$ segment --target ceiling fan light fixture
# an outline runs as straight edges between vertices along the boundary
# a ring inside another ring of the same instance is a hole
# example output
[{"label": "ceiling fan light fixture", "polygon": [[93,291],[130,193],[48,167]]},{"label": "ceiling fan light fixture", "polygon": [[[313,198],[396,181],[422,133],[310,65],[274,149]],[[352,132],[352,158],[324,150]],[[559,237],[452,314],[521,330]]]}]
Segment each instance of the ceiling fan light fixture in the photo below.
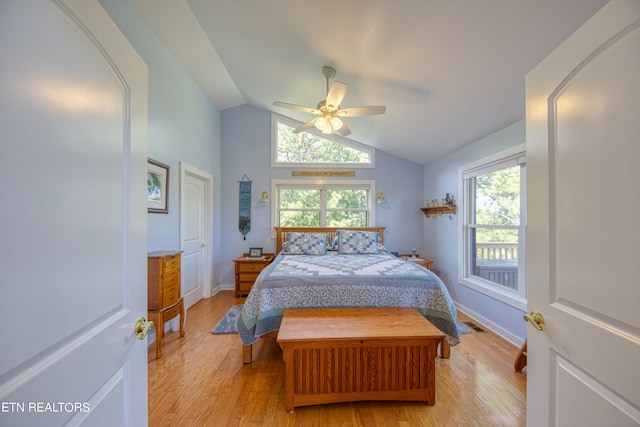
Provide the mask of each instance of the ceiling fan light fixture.
[{"label": "ceiling fan light fixture", "polygon": [[382,106],[375,106],[355,107],[343,109],[341,107],[342,102],[347,90],[347,85],[342,82],[335,81],[329,87],[329,80],[334,79],[336,75],[336,71],[331,67],[325,66],[321,69],[326,80],[327,91],[326,98],[318,103],[316,108],[307,107],[300,105],[276,101],[274,104],[276,106],[318,115],[319,117],[310,120],[297,127],[294,131],[296,134],[312,127],[314,127],[325,135],[330,135],[336,132],[344,137],[352,133],[350,129],[338,116],[343,117],[352,117],[385,114],[386,108]]},{"label": "ceiling fan light fixture", "polygon": [[329,123],[327,121],[324,117],[321,117],[316,120],[314,125],[318,130],[323,131]]}]

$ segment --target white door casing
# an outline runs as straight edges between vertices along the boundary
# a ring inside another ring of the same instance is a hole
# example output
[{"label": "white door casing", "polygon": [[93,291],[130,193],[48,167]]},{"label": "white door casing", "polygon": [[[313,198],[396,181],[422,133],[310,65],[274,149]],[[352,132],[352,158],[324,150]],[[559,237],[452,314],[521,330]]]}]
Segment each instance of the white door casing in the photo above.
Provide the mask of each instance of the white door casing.
[{"label": "white door casing", "polygon": [[527,424],[531,426],[640,426],[640,309],[640,290],[637,265],[640,236],[640,192],[637,187],[637,164],[640,157],[640,0],[614,0],[608,4],[534,69],[526,78],[526,112],[528,179],[528,309],[540,311],[545,318],[546,330],[538,331],[531,325],[528,330],[528,380]]},{"label": "white door casing", "polygon": [[211,175],[185,163],[180,161],[180,229],[182,257],[182,285],[186,308],[190,307],[202,298],[209,298],[211,294],[211,272],[210,263],[211,255],[210,251],[212,218],[212,183],[213,179]]},{"label": "white door casing", "polygon": [[0,405],[0,426],[110,425],[139,426],[147,425],[147,346],[133,335],[136,318],[146,315],[146,202],[145,197],[147,114],[147,66],[96,0],[31,1],[3,0],[0,15],[0,121],[1,137],[0,174],[2,208],[0,212],[0,301],[4,302],[0,315]]}]

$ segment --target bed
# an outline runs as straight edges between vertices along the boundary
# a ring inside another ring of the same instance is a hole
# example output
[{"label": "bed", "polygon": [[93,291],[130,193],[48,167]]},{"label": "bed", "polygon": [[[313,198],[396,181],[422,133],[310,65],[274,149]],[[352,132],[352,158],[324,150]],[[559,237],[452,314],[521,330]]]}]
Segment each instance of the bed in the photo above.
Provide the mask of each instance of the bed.
[{"label": "bed", "polygon": [[460,340],[455,321],[456,309],[444,284],[436,275],[423,267],[394,256],[384,248],[384,227],[347,228],[292,228],[276,227],[276,256],[273,262],[260,273],[244,304],[237,323],[238,333],[244,345],[243,363],[252,363],[252,345],[265,336],[276,336],[284,310],[290,308],[349,307],[413,307],[445,334],[441,349],[441,357],[449,357],[449,345],[456,345]]}]

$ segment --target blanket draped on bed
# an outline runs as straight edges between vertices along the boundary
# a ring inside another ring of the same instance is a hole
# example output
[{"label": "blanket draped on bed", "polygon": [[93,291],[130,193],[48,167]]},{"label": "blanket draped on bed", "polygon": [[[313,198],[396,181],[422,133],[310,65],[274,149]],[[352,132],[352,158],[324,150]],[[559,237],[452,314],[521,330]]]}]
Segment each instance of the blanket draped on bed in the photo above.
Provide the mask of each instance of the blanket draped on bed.
[{"label": "blanket draped on bed", "polygon": [[452,346],[460,342],[455,322],[456,309],[446,287],[436,275],[422,267],[387,253],[347,255],[330,252],[325,255],[293,255],[279,254],[271,264],[261,272],[245,302],[237,324],[239,334],[245,346],[254,343],[263,335],[279,329],[284,309],[291,308],[348,307],[414,307],[446,335],[447,340]]}]

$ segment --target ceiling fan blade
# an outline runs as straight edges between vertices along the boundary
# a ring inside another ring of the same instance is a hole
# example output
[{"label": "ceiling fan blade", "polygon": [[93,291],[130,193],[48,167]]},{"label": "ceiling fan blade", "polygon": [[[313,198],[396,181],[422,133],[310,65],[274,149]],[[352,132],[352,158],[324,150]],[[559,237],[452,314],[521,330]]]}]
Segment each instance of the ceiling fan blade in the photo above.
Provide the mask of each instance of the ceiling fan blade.
[{"label": "ceiling fan blade", "polygon": [[343,122],[342,126],[338,129],[334,129],[334,130],[343,136],[346,136],[352,133],[349,127]]},{"label": "ceiling fan blade", "polygon": [[332,106],[337,109],[342,101],[346,93],[347,85],[344,83],[336,81],[331,86],[328,92],[326,100],[326,107]]},{"label": "ceiling fan blade", "polygon": [[340,110],[335,113],[336,116],[347,117],[366,116],[383,114],[387,111],[385,106],[368,106],[366,107],[357,107],[344,109]]},{"label": "ceiling fan blade", "polygon": [[315,114],[321,114],[320,110],[314,109],[316,108],[307,107],[299,105],[276,101],[272,104],[275,106],[291,109],[305,112]]},{"label": "ceiling fan blade", "polygon": [[320,118],[318,117],[316,117],[314,118],[294,129],[293,133],[297,133],[296,134],[305,130],[309,128],[314,126],[315,122]]}]

